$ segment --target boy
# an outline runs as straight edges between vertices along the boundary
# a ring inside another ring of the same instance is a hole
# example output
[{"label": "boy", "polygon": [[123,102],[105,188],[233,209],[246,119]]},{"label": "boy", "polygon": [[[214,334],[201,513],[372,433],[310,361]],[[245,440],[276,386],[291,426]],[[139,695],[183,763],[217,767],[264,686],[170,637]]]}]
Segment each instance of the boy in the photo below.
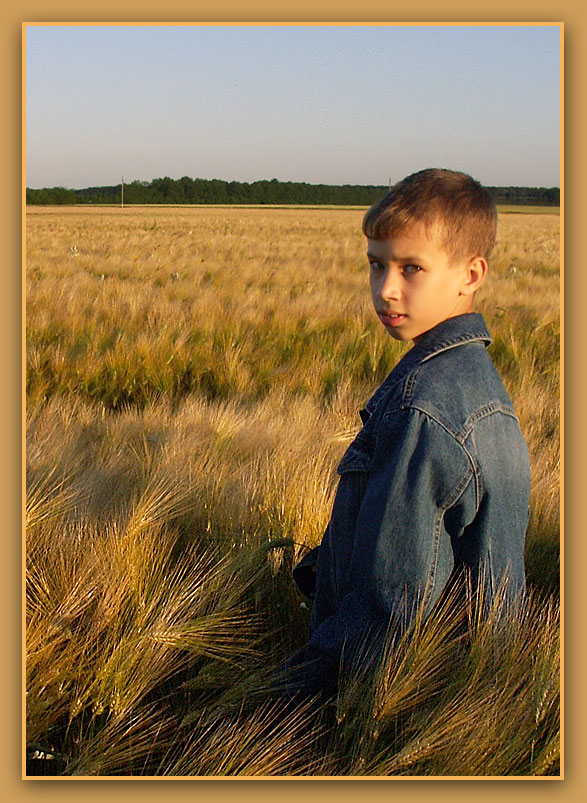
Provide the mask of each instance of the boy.
[{"label": "boy", "polygon": [[421,604],[427,612],[453,580],[467,571],[490,601],[503,582],[511,601],[525,591],[523,552],[528,515],[530,481],[527,448],[509,398],[486,350],[492,340],[481,315],[472,312],[474,295],[484,279],[495,238],[497,213],[489,194],[470,176],[449,170],[427,169],[406,177],[366,213],[362,229],[367,238],[371,293],[376,313],[388,333],[397,340],[415,342],[360,413],[364,425],[338,465],[339,482],[331,518],[320,547],[309,553],[294,571],[294,580],[313,601],[309,642],[286,663],[287,690],[290,696],[334,693],[341,659],[351,659],[362,643],[382,644],[389,625],[398,624]]}]

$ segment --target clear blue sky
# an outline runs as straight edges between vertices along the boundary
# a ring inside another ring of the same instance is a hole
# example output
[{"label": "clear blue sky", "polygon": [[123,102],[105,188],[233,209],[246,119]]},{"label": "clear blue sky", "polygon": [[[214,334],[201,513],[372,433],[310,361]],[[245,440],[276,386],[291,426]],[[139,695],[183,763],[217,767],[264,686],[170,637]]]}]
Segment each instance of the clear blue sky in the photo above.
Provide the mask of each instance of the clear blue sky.
[{"label": "clear blue sky", "polygon": [[198,26],[70,26],[56,25],[26,27],[26,182],[29,187],[63,186],[75,188],[157,178],[186,176],[244,181],[272,179],[338,184],[384,184],[429,165],[468,171],[486,185],[559,186],[559,103],[559,26]]}]

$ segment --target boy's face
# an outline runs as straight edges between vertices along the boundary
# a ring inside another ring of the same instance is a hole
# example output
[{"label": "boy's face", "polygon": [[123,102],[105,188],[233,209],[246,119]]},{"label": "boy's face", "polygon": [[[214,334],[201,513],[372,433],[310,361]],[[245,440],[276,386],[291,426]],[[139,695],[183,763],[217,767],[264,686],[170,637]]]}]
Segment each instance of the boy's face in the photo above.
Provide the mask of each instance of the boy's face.
[{"label": "boy's face", "polygon": [[451,263],[448,255],[434,240],[430,239],[424,226],[416,225],[387,240],[368,240],[367,254],[370,266],[370,282],[372,298],[375,309],[386,330],[391,336],[400,341],[416,340],[423,334],[444,320],[471,311],[474,289],[471,280],[471,266],[475,260],[462,260]]}]

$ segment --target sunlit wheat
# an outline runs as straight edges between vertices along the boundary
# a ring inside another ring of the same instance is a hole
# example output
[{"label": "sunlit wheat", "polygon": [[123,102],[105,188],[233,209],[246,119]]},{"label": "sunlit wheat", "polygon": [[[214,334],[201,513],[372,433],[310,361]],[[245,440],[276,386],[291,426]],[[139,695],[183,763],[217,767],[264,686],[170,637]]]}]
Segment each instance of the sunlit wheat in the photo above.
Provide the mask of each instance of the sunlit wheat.
[{"label": "sunlit wheat", "polygon": [[490,350],[508,388],[529,446],[533,482],[526,559],[530,596],[520,612],[484,618],[444,608],[426,622],[420,617],[383,657],[371,679],[349,674],[337,701],[315,721],[307,710],[283,711],[269,694],[272,672],[306,639],[309,611],[290,581],[293,562],[321,538],[333,502],[337,462],[360,426],[358,411],[407,348],[386,336],[370,307],[360,210],[32,208],[27,215],[27,741],[59,753],[53,772],[78,775],[554,775],[559,771],[558,689],[559,365],[559,217],[552,215],[502,215],[490,273],[477,301],[495,338]]}]

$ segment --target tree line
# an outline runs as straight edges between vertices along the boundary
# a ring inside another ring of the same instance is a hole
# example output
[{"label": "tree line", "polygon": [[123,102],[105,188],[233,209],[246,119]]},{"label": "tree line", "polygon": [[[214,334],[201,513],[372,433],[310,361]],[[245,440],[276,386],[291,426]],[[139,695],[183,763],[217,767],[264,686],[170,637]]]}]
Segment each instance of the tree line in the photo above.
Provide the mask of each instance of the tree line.
[{"label": "tree line", "polygon": [[[241,204],[268,205],[279,204],[368,206],[383,197],[389,188],[384,185],[331,185],[271,180],[256,181],[251,183],[211,179],[191,178],[186,176],[176,180],[169,177],[157,178],[150,182],[134,181],[124,185],[124,204]],[[117,204],[121,203],[121,184],[111,186],[90,187],[83,189],[70,189],[59,187],[36,189],[26,187],[26,203],[34,205]],[[520,187],[486,187],[496,203],[554,206],[560,205],[560,188]]]}]

